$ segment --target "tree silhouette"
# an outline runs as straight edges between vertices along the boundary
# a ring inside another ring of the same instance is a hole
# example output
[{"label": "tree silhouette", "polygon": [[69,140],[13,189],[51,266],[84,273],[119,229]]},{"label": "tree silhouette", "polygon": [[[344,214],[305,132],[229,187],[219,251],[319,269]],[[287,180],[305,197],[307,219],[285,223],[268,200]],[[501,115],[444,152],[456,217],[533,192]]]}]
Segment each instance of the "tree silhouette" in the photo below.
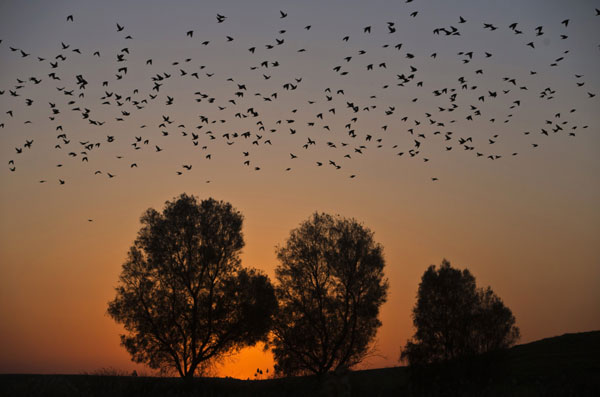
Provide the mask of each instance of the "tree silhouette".
[{"label": "tree silhouette", "polygon": [[255,270],[241,268],[239,254],[244,244],[242,232],[243,216],[228,203],[211,199],[198,202],[195,197],[183,194],[171,202],[167,201],[162,214],[149,208],[141,218],[142,226],[123,266],[115,298],[108,304],[108,313],[117,322],[123,324],[127,333],[121,336],[121,343],[131,355],[135,362],[148,364],[151,368],[169,371],[175,370],[181,377],[192,377],[201,366],[231,350],[254,344],[266,337],[271,326],[272,315],[277,305],[274,290],[268,277]]},{"label": "tree silhouette", "polygon": [[292,231],[285,245],[276,249],[280,263],[276,269],[276,276],[279,284],[276,288],[279,308],[274,324],[271,345],[276,363],[275,370],[279,375],[322,374],[332,370],[346,369],[358,363],[368,354],[377,330],[381,323],[378,319],[379,308],[386,300],[388,284],[383,275],[384,262],[381,245],[374,242],[372,231],[353,220],[325,214],[316,214]]},{"label": "tree silhouette", "polygon": [[484,289],[477,289],[475,279],[467,269],[462,271],[452,268],[449,262],[444,259],[438,270],[432,265],[424,272],[418,291],[417,302],[413,310],[413,321],[416,331],[412,339],[408,341],[401,354],[401,359],[405,359],[412,365],[420,365],[447,361],[458,358],[462,358],[509,347],[517,341],[520,335],[519,328],[515,326],[515,318],[510,309],[505,306],[502,301],[490,288]]}]

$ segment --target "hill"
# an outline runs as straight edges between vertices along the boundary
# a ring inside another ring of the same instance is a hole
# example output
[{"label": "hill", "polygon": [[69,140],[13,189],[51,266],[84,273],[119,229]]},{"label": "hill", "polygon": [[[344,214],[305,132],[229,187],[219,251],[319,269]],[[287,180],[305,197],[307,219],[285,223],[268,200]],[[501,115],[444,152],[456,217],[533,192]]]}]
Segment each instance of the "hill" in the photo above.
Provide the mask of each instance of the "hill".
[{"label": "hill", "polygon": [[527,396],[600,396],[600,331],[589,332],[563,335],[513,347],[502,354],[487,355],[468,362],[446,364],[442,366],[432,366],[416,372],[404,367],[354,371],[321,379],[312,376],[252,381],[223,378],[198,378],[186,383],[178,378],[78,375],[0,375],[0,396],[88,396],[109,397],[132,396],[289,396],[374,396],[403,395],[407,396],[428,395]]}]

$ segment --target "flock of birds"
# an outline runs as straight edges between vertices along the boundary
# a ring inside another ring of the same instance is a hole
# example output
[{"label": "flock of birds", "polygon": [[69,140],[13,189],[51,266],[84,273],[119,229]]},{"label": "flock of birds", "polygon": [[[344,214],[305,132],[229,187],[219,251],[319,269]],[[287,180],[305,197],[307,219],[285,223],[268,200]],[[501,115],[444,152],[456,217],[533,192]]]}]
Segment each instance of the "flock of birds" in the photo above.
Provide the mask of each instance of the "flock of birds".
[{"label": "flock of birds", "polygon": [[[187,143],[200,150],[203,161],[219,155],[219,148],[229,147],[239,159],[239,165],[254,171],[261,171],[260,156],[253,155],[258,147],[276,148],[288,135],[301,140],[281,169],[288,173],[306,152],[318,146],[329,156],[312,162],[310,166],[346,169],[352,160],[370,151],[386,148],[394,155],[428,162],[438,146],[440,151],[456,151],[494,161],[520,154],[517,150],[508,152],[496,150],[496,142],[502,138],[498,125],[510,123],[513,113],[542,105],[556,98],[557,92],[549,81],[542,83],[548,86],[536,94],[537,103],[522,99],[530,87],[522,82],[559,66],[569,57],[568,49],[558,53],[546,70],[527,70],[524,76],[504,76],[501,81],[483,80],[485,60],[494,57],[494,52],[460,51],[452,61],[464,65],[464,75],[455,76],[444,86],[431,86],[417,66],[417,62],[442,62],[437,53],[415,54],[396,40],[397,22],[385,22],[378,26],[365,26],[339,36],[339,46],[345,46],[349,54],[334,65],[325,65],[323,73],[330,73],[333,81],[343,81],[344,87],[323,87],[321,92],[309,92],[309,99],[298,99],[290,110],[272,120],[270,108],[284,96],[291,99],[312,76],[297,76],[274,82],[273,71],[286,66],[282,60],[260,58],[261,54],[276,55],[280,48],[297,44],[298,40],[288,40],[286,22],[294,17],[283,10],[273,16],[281,27],[269,43],[256,44],[244,49],[249,70],[256,76],[251,82],[213,72],[205,65],[196,65],[192,57],[170,61],[168,68],[155,69],[156,61],[149,56],[142,65],[144,70],[128,61],[135,49],[135,34],[122,24],[115,23],[114,28],[123,44],[116,53],[108,55],[94,49],[81,49],[64,42],[58,43],[58,53],[46,57],[0,41],[0,53],[23,62],[39,62],[39,75],[16,78],[13,86],[0,88],[0,95],[7,96],[8,107],[0,116],[0,128],[15,128],[17,123],[29,124],[30,106],[37,106],[47,114],[48,124],[36,129],[55,132],[54,148],[37,148],[38,137],[26,136],[8,161],[8,170],[17,173],[29,150],[52,150],[60,152],[64,160],[55,165],[60,171],[53,181],[49,174],[38,182],[65,184],[67,179],[63,166],[83,166],[106,147],[123,142],[116,157],[118,173],[111,170],[113,163],[104,164],[105,169],[88,169],[91,174],[114,178],[126,169],[139,168],[131,152],[145,150],[159,154],[167,149],[173,136],[185,137]],[[460,36],[465,24],[477,24],[483,32],[503,30],[523,37],[522,45],[534,51],[546,33],[546,26],[526,27],[516,22],[505,26],[458,17],[447,25],[435,28],[431,34],[442,38]],[[545,120],[532,121],[530,130],[518,132],[536,138],[529,148],[536,148],[543,139],[558,133],[573,137],[588,125],[577,125],[571,117],[576,108],[566,107]],[[366,55],[371,48],[351,48],[351,35],[370,35],[375,29],[385,32],[392,42],[376,44],[405,65],[400,70],[385,59],[372,59]],[[378,93],[410,88],[423,94],[406,100],[409,105],[422,100],[437,104],[418,116],[403,114],[402,103],[379,105]],[[199,124],[194,126],[170,114],[181,102],[178,92],[169,91],[170,81],[182,78],[193,93],[194,107],[204,113],[192,115]],[[115,68],[112,78],[102,81],[84,72],[68,76],[63,71],[69,62],[75,64],[84,56],[110,61],[105,68]],[[353,86],[352,73],[374,73],[389,81],[370,96]],[[145,120],[133,137],[115,135],[111,131],[115,123],[124,123],[137,118]],[[595,100],[596,94],[587,84],[582,74],[568,74],[581,94],[577,100]],[[87,124],[95,139],[80,139],[75,129],[68,126],[73,117],[69,113],[79,115]],[[131,89],[124,83],[133,73],[153,73],[145,86]],[[59,99],[33,97],[36,86],[54,86]],[[215,96],[203,88],[205,79],[218,79],[225,89]],[[565,19],[551,30],[561,29],[558,40],[568,42],[571,19]],[[484,119],[495,133],[484,133],[468,128],[468,123]],[[359,118],[373,116],[382,122],[377,130],[360,127]],[[198,46],[227,45],[237,39],[227,34],[222,41],[200,40]],[[507,105],[492,108],[506,110],[501,116],[490,114],[486,105],[502,99]],[[172,171],[179,176],[193,170],[192,160],[185,162]],[[182,29],[181,40],[198,40],[196,31]],[[217,13],[214,23],[227,25],[233,18]],[[162,109],[162,114],[143,113],[151,104]],[[294,48],[295,55],[302,58],[311,48]],[[64,23],[77,24],[77,16],[67,15]],[[100,93],[96,98],[89,93],[91,85]],[[419,11],[412,11],[407,18],[419,18]],[[350,171],[343,175],[354,179],[358,173]],[[301,31],[308,32],[314,27],[307,23]],[[228,127],[234,122],[245,127],[240,129]],[[276,92],[263,92],[276,85]],[[402,142],[394,134],[404,137]]]}]

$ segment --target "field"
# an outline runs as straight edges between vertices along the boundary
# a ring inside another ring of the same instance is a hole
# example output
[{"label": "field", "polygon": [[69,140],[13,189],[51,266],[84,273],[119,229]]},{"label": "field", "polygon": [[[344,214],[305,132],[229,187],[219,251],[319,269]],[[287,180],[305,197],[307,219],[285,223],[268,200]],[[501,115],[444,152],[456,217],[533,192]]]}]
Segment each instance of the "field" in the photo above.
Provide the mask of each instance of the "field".
[{"label": "field", "polygon": [[445,366],[424,368],[418,373],[402,367],[355,371],[323,378],[303,377],[250,381],[225,378],[197,378],[187,382],[177,378],[82,375],[0,375],[0,396],[99,396],[114,397],[139,395],[144,396],[358,396],[476,395],[481,396],[600,396],[600,331],[583,333],[563,335],[513,347],[504,354],[486,356],[467,363],[455,363]]}]

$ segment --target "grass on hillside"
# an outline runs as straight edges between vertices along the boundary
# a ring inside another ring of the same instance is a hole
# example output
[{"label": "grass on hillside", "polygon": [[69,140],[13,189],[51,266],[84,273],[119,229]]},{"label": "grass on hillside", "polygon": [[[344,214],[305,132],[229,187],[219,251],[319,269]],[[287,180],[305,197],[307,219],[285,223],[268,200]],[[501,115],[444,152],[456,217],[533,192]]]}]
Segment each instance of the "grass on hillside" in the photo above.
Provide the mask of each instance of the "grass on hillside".
[{"label": "grass on hillside", "polygon": [[320,379],[315,376],[248,381],[226,378],[196,378],[188,382],[178,378],[165,378],[95,375],[0,375],[0,396],[86,396],[109,397],[132,396],[255,396],[312,396],[409,396],[432,395],[519,396],[600,396],[600,331],[582,333],[564,335],[513,347],[502,354],[487,355],[466,363],[455,363],[429,367],[416,372],[406,367],[354,371],[338,375],[330,375]]}]

